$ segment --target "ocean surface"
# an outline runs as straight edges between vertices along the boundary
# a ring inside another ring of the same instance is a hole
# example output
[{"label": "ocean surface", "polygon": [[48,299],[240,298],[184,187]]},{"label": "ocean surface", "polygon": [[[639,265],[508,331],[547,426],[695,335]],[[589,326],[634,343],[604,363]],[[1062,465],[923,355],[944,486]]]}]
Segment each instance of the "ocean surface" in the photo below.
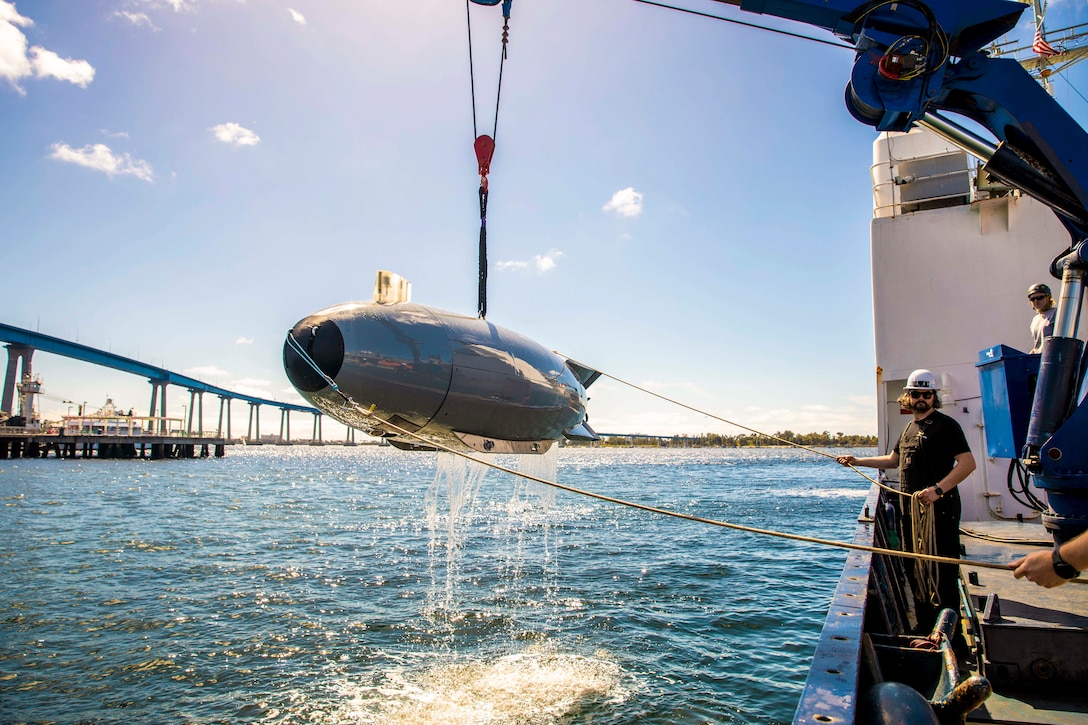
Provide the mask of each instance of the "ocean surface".
[{"label": "ocean surface", "polygon": [[[783,723],[791,720],[846,552],[683,521],[567,493],[451,457],[376,447],[232,446],[224,459],[168,461],[0,460],[0,723],[459,723],[474,725],[572,723]],[[820,455],[792,449],[564,449],[528,463],[503,455],[498,462],[597,493],[755,527],[850,541],[869,483]]]}]

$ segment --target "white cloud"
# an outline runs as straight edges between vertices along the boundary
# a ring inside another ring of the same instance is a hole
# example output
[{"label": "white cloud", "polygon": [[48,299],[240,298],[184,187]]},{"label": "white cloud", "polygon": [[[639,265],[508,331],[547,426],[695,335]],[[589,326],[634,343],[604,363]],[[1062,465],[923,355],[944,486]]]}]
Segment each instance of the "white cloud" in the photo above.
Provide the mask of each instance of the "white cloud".
[{"label": "white cloud", "polygon": [[859,409],[853,406],[835,407],[816,405],[803,405],[798,409],[767,409],[757,406],[750,406],[744,410],[742,423],[766,433],[788,430],[801,433],[827,431],[833,434],[840,432],[853,433],[875,430],[876,425],[874,409]]},{"label": "white cloud", "polygon": [[123,11],[115,11],[114,15],[125,18],[133,25],[138,26],[145,25],[154,31],[160,30],[151,20],[147,13],[138,12]]},{"label": "white cloud", "polygon": [[[170,9],[177,13],[194,11],[199,0],[127,0],[124,4],[130,7],[143,7],[155,11],[160,11],[165,8]],[[146,13],[139,12],[118,11],[114,14],[124,16],[136,25],[147,24],[155,30],[159,30],[152,23]]]},{"label": "white cloud", "polygon": [[229,390],[246,395],[268,399],[275,399],[275,394],[270,388],[272,382],[268,380],[258,379],[239,379],[230,381],[223,386],[229,389]]},{"label": "white cloud", "polygon": [[712,432],[734,435],[750,435],[753,430],[768,434],[789,430],[798,433],[829,431],[832,435],[840,431],[849,434],[870,433],[876,430],[875,407],[872,396],[863,406],[849,401],[840,405],[812,404],[782,406],[744,405],[733,409],[728,406],[741,403],[733,392],[726,394],[712,386],[680,380],[639,379],[637,386],[689,408],[680,412],[675,404],[661,399],[653,400],[642,394],[632,395],[626,385],[603,378],[592,387],[593,401],[589,404],[590,423],[597,432],[626,433],[642,433],[651,435],[698,434]]},{"label": "white cloud", "polygon": [[237,338],[235,342],[236,345],[251,344],[255,341],[253,340],[255,339],[242,336]]},{"label": "white cloud", "polygon": [[641,214],[643,206],[643,194],[630,187],[614,192],[609,202],[603,206],[603,210],[607,212],[614,212],[620,216],[627,217],[633,217]]},{"label": "white cloud", "polygon": [[5,0],[0,0],[0,80],[6,80],[19,94],[26,94],[18,82],[26,77],[53,78],[68,81],[85,88],[93,79],[95,71],[88,61],[82,60],[62,59],[54,52],[38,46],[28,47],[27,38],[20,28],[33,26],[32,20],[19,14],[14,4]]},{"label": "white cloud", "polygon": [[562,251],[552,249],[543,255],[535,255],[532,261],[533,265],[538,273],[542,274],[550,271],[556,267],[556,260],[560,257],[564,256]]},{"label": "white cloud", "polygon": [[259,136],[251,130],[245,128],[234,122],[230,122],[216,125],[210,129],[213,133],[218,141],[239,146],[249,146],[256,145],[260,140]]},{"label": "white cloud", "polygon": [[225,376],[229,373],[213,365],[211,366],[201,366],[185,369],[183,371],[186,375],[210,377]]},{"label": "white cloud", "polygon": [[[190,9],[192,5],[188,0],[163,0],[164,3],[172,7],[175,12],[179,12]],[[145,1],[154,6],[159,6],[161,3],[157,0],[147,0]]]},{"label": "white cloud", "polygon": [[153,181],[153,170],[148,162],[132,158],[128,153],[116,154],[105,144],[94,144],[75,149],[63,143],[54,143],[49,157],[59,161],[71,163],[104,172],[111,177],[117,175],[131,175],[148,182]]},{"label": "white cloud", "polygon": [[31,20],[18,14],[13,4],[0,0],[0,77],[6,80],[17,90],[22,93],[22,89],[18,85],[17,81],[32,74],[32,68],[26,56],[27,46],[27,39],[17,26],[29,26],[33,24]]},{"label": "white cloud", "polygon": [[498,271],[534,272],[539,275],[549,272],[556,268],[558,258],[564,256],[563,252],[555,249],[551,249],[546,253],[542,255],[534,255],[530,261],[498,261],[497,266]]},{"label": "white cloud", "polygon": [[34,23],[28,18],[19,15],[13,3],[8,2],[5,0],[0,0],[0,21],[5,21],[24,26],[29,26]]},{"label": "white cloud", "polygon": [[303,26],[307,25],[307,21],[303,15],[297,11],[291,8],[288,8],[288,11],[295,22]]},{"label": "white cloud", "polygon": [[35,46],[30,49],[31,61],[37,77],[51,77],[70,82],[84,88],[94,80],[95,70],[88,61],[82,60],[62,59],[54,52]]},{"label": "white cloud", "polygon": [[252,387],[257,387],[264,388],[272,385],[272,381],[263,379],[244,378],[232,381],[234,385]]}]

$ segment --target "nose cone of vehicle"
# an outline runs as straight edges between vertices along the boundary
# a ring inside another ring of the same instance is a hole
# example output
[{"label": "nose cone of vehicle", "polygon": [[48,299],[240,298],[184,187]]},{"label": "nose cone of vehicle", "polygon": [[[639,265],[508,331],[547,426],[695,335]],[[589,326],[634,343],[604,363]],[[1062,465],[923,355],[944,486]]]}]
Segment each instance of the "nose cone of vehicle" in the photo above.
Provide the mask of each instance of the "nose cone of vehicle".
[{"label": "nose cone of vehicle", "polygon": [[[288,334],[306,353],[324,375],[334,380],[340,371],[344,361],[345,345],[343,334],[335,322],[322,316],[315,315],[305,319],[298,323]],[[302,393],[313,393],[321,390],[328,385],[324,377],[306,360],[297,352],[288,339],[284,346],[284,364],[286,375],[294,387]]]}]

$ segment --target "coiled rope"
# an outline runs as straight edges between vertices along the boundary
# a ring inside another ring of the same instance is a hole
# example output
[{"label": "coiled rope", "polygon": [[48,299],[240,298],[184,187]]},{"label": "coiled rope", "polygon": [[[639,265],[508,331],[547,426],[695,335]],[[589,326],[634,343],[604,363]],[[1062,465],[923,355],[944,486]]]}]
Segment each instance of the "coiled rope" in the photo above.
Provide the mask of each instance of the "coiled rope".
[{"label": "coiled rope", "polygon": [[[489,461],[483,460],[467,452],[453,448],[382,419],[373,413],[374,406],[368,408],[358,403],[340,389],[332,379],[321,370],[289,332],[287,338],[288,344],[344,401],[344,408],[350,409],[366,418],[375,421],[375,426],[414,438],[428,446],[478,463],[484,466],[567,492],[594,499],[656,514],[754,534],[831,547],[943,564],[963,565],[997,570],[1012,571],[1011,565],[968,560],[882,548],[853,543],[843,542],[747,526],[730,522],[702,517],[621,499],[551,481]],[[835,458],[827,454],[796,443],[798,447],[824,456]],[[698,412],[695,408],[679,403],[683,407]],[[602,373],[608,377],[621,382],[617,377]],[[745,426],[738,426],[750,431],[759,432]],[[645,391],[657,397],[663,397],[649,391]]]},{"label": "coiled rope", "polygon": [[[914,552],[929,553],[936,551],[935,511],[932,505],[923,503],[920,498],[920,491],[912,495],[910,500],[911,530],[912,536],[911,547]],[[932,605],[936,606],[940,604],[938,590],[937,569],[934,563],[922,560],[915,560],[915,577],[921,590]]]}]

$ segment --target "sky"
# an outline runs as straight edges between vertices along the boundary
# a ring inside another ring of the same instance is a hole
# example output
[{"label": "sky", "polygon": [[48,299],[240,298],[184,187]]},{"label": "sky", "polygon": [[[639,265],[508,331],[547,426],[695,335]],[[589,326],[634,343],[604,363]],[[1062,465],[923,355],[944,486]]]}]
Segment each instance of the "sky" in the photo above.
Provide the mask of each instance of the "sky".
[{"label": "sky", "polygon": [[[476,314],[479,213],[474,134],[493,131],[503,18],[498,8],[470,6],[478,132],[474,131],[466,9],[462,0],[93,0],[0,0],[0,265],[4,280],[0,321],[122,354],[249,395],[303,404],[282,372],[282,346],[288,328],[319,308],[371,297],[376,271],[392,270],[411,281],[414,302],[462,313]],[[854,122],[841,100],[854,58],[851,51],[623,0],[518,0],[513,6],[490,175],[488,215],[488,320],[614,376],[756,431],[877,433],[869,242],[873,129]],[[603,378],[590,388],[589,423],[600,432],[670,435],[744,431]],[[37,352],[32,363],[43,384],[44,417],[59,417],[81,403],[95,411],[109,396],[120,408],[148,411],[151,389],[146,380]],[[1056,80],[1056,98],[1084,125],[1088,117],[1088,63]],[[687,8],[834,40],[828,33],[703,0],[687,0]],[[1053,0],[1046,20],[1050,29],[1088,21],[1085,3]],[[169,388],[171,415],[190,403],[187,390]],[[279,416],[264,412],[262,433],[278,431]],[[246,425],[246,405],[234,406],[235,433]],[[205,428],[214,427],[216,403],[205,400]],[[309,429],[312,421],[292,417],[292,432]],[[326,420],[326,439],[341,434]]]}]

